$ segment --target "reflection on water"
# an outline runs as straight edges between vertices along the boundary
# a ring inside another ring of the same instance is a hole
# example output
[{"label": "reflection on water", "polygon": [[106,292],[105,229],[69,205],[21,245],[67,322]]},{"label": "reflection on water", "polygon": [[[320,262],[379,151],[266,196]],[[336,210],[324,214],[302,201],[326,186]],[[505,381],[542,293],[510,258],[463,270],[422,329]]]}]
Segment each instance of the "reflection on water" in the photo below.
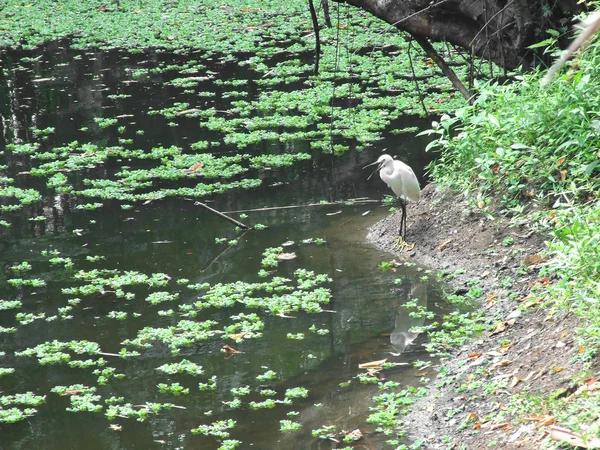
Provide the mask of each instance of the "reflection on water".
[{"label": "reflection on water", "polygon": [[[70,283],[72,274],[41,257],[42,251],[52,249],[71,259],[77,269],[102,268],[168,274],[173,280],[185,278],[194,283],[256,282],[263,250],[291,240],[298,258],[281,264],[276,274],[289,277],[297,267],[328,274],[333,280],[330,311],[318,315],[296,314],[292,317],[266,317],[263,337],[236,345],[240,353],[227,359],[220,351],[224,341],[218,338],[186,348],[175,358],[165,346],[155,345],[137,358],[109,361],[125,377],[97,387],[103,399],[118,395],[135,405],[168,401],[182,407],[152,415],[143,423],[120,417],[113,423],[123,428],[114,432],[103,413],[70,413],[68,399],[49,393],[53,386],[80,383],[96,385],[96,376],[61,365],[41,366],[32,358],[15,357],[13,353],[52,339],[64,341],[85,339],[99,343],[103,351],[115,353],[144,326],[166,327],[180,320],[156,314],[161,309],[143,301],[143,294],[128,302],[110,295],[87,296],[70,320],[38,321],[19,327],[13,310],[0,311],[0,327],[18,327],[15,334],[0,334],[1,367],[15,367],[17,375],[0,379],[2,394],[31,391],[48,397],[36,415],[20,423],[2,426],[1,449],[200,449],[217,448],[216,439],[190,435],[190,428],[230,418],[237,422],[230,438],[243,441],[241,448],[276,449],[329,447],[311,436],[311,431],[327,423],[348,431],[361,426],[366,446],[378,446],[385,437],[372,434],[364,422],[376,387],[360,385],[355,378],[360,363],[386,358],[407,364],[386,372],[386,377],[408,384],[417,380],[411,362],[427,358],[412,327],[423,325],[425,318],[412,318],[403,306],[409,299],[439,314],[437,286],[422,281],[424,270],[418,266],[383,272],[376,265],[392,257],[364,243],[367,227],[388,212],[377,203],[337,204],[284,209],[277,208],[364,197],[379,200],[388,192],[379,180],[368,181],[360,168],[375,159],[381,148],[393,149],[421,173],[425,161],[418,159],[423,142],[389,135],[377,150],[338,157],[315,154],[312,160],[288,168],[257,171],[264,184],[254,191],[230,191],[204,200],[220,211],[254,210],[244,222],[265,224],[268,229],[240,234],[232,225],[181,198],[138,204],[131,210],[122,210],[117,202],[108,202],[98,212],[76,209],[80,201],[44,188],[44,182],[21,173],[26,167],[26,160],[5,152],[6,171],[19,187],[34,187],[43,193],[44,199],[11,216],[12,227],[0,233],[0,283],[0,298],[21,300],[23,312],[54,314],[67,303],[62,289]],[[94,126],[93,118],[130,113],[138,126],[146,131],[141,146],[170,145],[202,139],[215,139],[214,133],[182,120],[181,127],[171,127],[144,112],[173,101],[174,90],[165,88],[159,75],[153,82],[121,83],[129,68],[171,55],[127,55],[118,52],[83,54],[76,61],[67,49],[58,47],[23,68],[14,57],[4,55],[3,64],[7,69],[0,78],[3,126],[2,143],[33,141],[31,126],[57,128],[47,146],[79,139],[111,144],[118,136]],[[231,388],[249,385],[255,392],[243,401],[264,400],[256,391],[263,387],[255,378],[269,368],[277,372],[277,379],[267,386],[280,394],[298,385],[308,388],[310,397],[267,410],[229,409],[224,402],[232,401]],[[216,374],[218,381],[215,392],[198,391],[198,379],[161,376],[155,368],[183,358],[202,365],[207,378]],[[42,289],[15,289],[6,282],[15,275],[7,268],[24,260],[34,266],[31,275],[49,281]],[[157,383],[179,381],[193,391],[189,396],[165,397],[157,393]],[[195,320],[224,322],[243,308],[203,310]],[[105,166],[85,172],[86,177],[103,178],[115,173],[123,161],[109,161]],[[281,434],[280,421],[293,411],[299,413],[291,419],[303,424],[300,432]],[[278,143],[262,143],[247,150],[254,153],[290,151]],[[175,308],[196,302],[198,294],[182,288]],[[113,310],[128,312],[128,320],[118,321],[106,317]],[[229,248],[215,242],[215,238],[237,238],[238,243]],[[132,97],[108,103],[107,94],[131,93]],[[306,238],[325,238],[324,245],[301,244]],[[308,142],[295,142],[293,151],[308,151]],[[287,333],[305,333],[304,340],[290,340]],[[87,257],[104,256],[100,264],[91,264]],[[32,83],[33,78],[54,78],[47,83]],[[222,77],[244,77],[232,71]],[[178,93],[177,101],[185,101],[185,94]],[[322,335],[309,331],[313,327],[323,331]],[[28,220],[43,215],[44,221]]]},{"label": "reflection on water", "polygon": [[[411,317],[412,309],[404,308],[400,307],[397,312],[394,325],[394,329],[390,335],[390,342],[396,353],[404,353],[407,349],[418,338],[419,333],[410,331],[415,327],[422,327],[425,323],[425,316],[417,317]],[[427,309],[428,305],[428,300],[427,285],[421,283],[411,287],[407,301],[415,301],[419,308]]]}]

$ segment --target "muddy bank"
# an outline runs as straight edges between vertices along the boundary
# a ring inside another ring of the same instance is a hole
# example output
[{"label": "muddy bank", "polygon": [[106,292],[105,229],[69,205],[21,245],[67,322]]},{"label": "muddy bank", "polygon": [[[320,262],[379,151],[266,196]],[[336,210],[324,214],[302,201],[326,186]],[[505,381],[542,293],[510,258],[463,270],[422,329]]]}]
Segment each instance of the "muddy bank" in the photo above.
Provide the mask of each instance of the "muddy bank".
[{"label": "muddy bank", "polygon": [[537,420],[513,417],[513,407],[528,392],[542,395],[562,390],[566,396],[570,394],[570,378],[582,370],[582,364],[570,362],[580,350],[574,338],[578,320],[568,313],[540,308],[538,301],[543,295],[543,286],[553,281],[539,276],[539,269],[545,262],[540,255],[549,237],[536,235],[525,227],[511,226],[501,217],[490,218],[478,211],[470,210],[462,197],[438,189],[432,183],[424,188],[422,200],[409,206],[407,242],[416,243],[412,251],[399,253],[392,250],[398,232],[399,212],[372,226],[367,238],[376,245],[393,253],[399,258],[410,258],[421,264],[454,276],[448,283],[458,293],[464,293],[475,283],[484,290],[479,300],[487,318],[488,332],[475,338],[472,343],[452,351],[453,357],[441,363],[446,374],[430,382],[430,396],[419,403],[405,420],[411,440],[424,440],[424,448],[439,449],[455,448],[477,449],[495,445],[499,448],[536,448],[545,436],[552,419],[544,419],[542,410]]}]

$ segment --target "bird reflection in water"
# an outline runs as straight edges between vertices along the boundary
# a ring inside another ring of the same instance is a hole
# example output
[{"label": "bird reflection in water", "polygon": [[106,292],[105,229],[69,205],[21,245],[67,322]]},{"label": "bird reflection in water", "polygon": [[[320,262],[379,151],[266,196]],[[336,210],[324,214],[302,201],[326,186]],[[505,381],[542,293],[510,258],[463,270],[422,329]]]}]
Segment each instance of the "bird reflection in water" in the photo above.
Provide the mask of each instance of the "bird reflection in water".
[{"label": "bird reflection in water", "polygon": [[402,306],[399,307],[396,315],[394,328],[390,336],[390,341],[393,348],[398,354],[406,352],[407,347],[410,347],[418,337],[420,333],[409,331],[415,327],[420,327],[425,325],[426,316],[420,314],[416,317],[411,317],[410,313],[419,307],[423,308],[427,308],[428,298],[427,287],[422,282],[411,287],[408,299],[416,302],[418,307],[409,309]]}]

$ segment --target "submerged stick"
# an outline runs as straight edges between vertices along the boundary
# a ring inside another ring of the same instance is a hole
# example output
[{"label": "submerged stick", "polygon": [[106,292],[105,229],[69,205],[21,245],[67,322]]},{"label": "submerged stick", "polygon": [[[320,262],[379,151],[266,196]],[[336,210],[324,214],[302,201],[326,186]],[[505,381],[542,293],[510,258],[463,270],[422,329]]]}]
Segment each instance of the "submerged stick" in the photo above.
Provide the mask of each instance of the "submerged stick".
[{"label": "submerged stick", "polygon": [[242,223],[212,208],[201,202],[195,201],[194,204],[198,205],[203,207],[214,214],[227,220],[240,227],[244,229],[249,229],[250,227]]},{"label": "submerged stick", "polygon": [[349,200],[332,202],[322,203],[315,203],[300,205],[292,205],[282,206],[268,207],[252,209],[239,210],[231,211],[226,212],[230,214],[234,213],[253,212],[257,212],[274,210],[289,209],[310,207],[321,206],[327,206],[347,203],[348,201],[352,201],[353,204],[370,203],[377,203],[381,202],[380,200],[364,199],[354,199],[356,200]]}]

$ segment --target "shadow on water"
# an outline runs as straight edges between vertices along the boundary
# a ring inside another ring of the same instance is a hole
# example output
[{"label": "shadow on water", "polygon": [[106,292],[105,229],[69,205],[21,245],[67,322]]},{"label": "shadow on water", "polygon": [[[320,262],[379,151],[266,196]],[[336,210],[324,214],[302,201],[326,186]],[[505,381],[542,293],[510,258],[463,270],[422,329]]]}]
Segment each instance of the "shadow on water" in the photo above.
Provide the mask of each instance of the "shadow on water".
[{"label": "shadow on water", "polygon": [[[210,204],[221,211],[247,211],[246,223],[267,225],[266,231],[237,232],[233,226],[183,198],[159,200],[123,211],[117,201],[108,201],[100,211],[83,211],[76,208],[80,201],[47,189],[37,180],[17,174],[27,168],[27,160],[5,152],[7,174],[16,178],[19,187],[36,186],[44,195],[43,201],[11,216],[13,226],[0,236],[0,266],[7,268],[0,276],[0,298],[22,300],[22,312],[45,312],[49,316],[66,303],[61,290],[70,281],[70,271],[49,268],[40,255],[43,250],[58,249],[78,267],[88,270],[97,267],[85,258],[94,255],[106,256],[100,267],[147,273],[166,272],[174,280],[185,278],[194,283],[256,282],[263,250],[289,241],[298,258],[280,263],[279,276],[291,276],[297,267],[327,274],[333,279],[330,311],[314,315],[299,313],[289,317],[266,316],[263,337],[233,344],[241,353],[228,358],[220,351],[224,341],[218,338],[186,348],[176,357],[160,344],[132,359],[109,361],[125,378],[97,388],[102,397],[122,396],[135,405],[150,401],[171,402],[182,407],[150,416],[144,423],[117,417],[121,431],[113,431],[102,413],[67,413],[68,399],[49,393],[52,386],[82,383],[95,386],[96,376],[60,365],[41,366],[32,358],[15,357],[13,353],[49,340],[85,339],[99,343],[104,351],[116,352],[144,326],[168,326],[174,319],[157,315],[158,308],[138,300],[127,302],[107,295],[86,299],[71,321],[36,321],[0,338],[5,356],[0,366],[16,368],[16,375],[2,378],[2,394],[31,391],[48,397],[36,415],[20,423],[1,426],[2,449],[90,449],[217,448],[216,439],[189,435],[192,427],[230,418],[238,422],[230,437],[241,440],[245,449],[330,448],[330,444],[313,438],[310,431],[326,424],[336,425],[339,431],[362,427],[377,386],[362,385],[357,382],[358,364],[386,358],[404,364],[385,372],[385,378],[413,385],[418,376],[411,362],[428,359],[421,337],[410,329],[424,324],[424,318],[411,318],[404,304],[411,299],[439,316],[443,311],[437,284],[425,281],[426,270],[417,266],[383,272],[376,267],[391,256],[365,243],[366,228],[388,213],[380,203],[318,204],[360,198],[381,199],[388,191],[378,178],[369,180],[361,168],[375,159],[383,148],[409,162],[424,182],[423,168],[431,156],[423,154],[424,140],[387,135],[376,149],[339,157],[313,153],[313,159],[287,168],[255,171],[263,184],[254,190],[233,190],[209,198]],[[157,54],[132,55],[119,52],[78,54],[78,58],[57,43],[32,63],[20,64],[16,56],[5,55],[1,88],[4,143],[32,141],[32,128],[56,127],[45,146],[78,140],[114,145],[118,138],[114,131],[97,127],[92,118],[127,114],[145,134],[138,143],[141,147],[180,145],[202,139],[220,139],[219,135],[184,119],[177,128],[144,113],[173,100],[186,101],[186,95],[164,86],[165,75],[152,75],[144,82],[120,82],[129,69],[185,57]],[[256,376],[269,368],[277,373],[276,380],[262,384],[280,394],[296,386],[307,387],[310,396],[267,410],[252,411],[246,404],[239,410],[229,410],[223,402],[233,400],[230,389],[248,385],[255,391],[243,401],[264,400]],[[207,376],[217,375],[217,390],[199,393],[196,378],[159,375],[155,368],[183,357],[202,366]],[[24,260],[35,266],[33,275],[49,282],[43,289],[11,288],[6,281],[14,275],[8,267]],[[156,385],[168,380],[192,387],[190,396],[158,396]],[[289,144],[258,144],[247,151],[281,153],[293,144],[295,152],[310,151],[306,141]],[[242,308],[203,310],[195,320],[224,320]],[[101,178],[115,172],[121,161],[113,161],[98,169],[88,170],[85,176]],[[279,421],[287,418],[302,423],[301,431],[282,435]],[[373,427],[364,430],[366,444],[377,447],[386,437],[372,433]],[[0,311],[0,327],[15,327],[14,311]],[[176,304],[191,304],[199,297],[195,292],[182,291]],[[106,315],[117,309],[131,314],[124,322],[108,319]],[[226,108],[220,91],[205,104]],[[108,102],[107,93],[127,93],[132,97]],[[216,244],[215,238],[238,239],[237,245]],[[308,238],[324,238],[323,245],[301,243]],[[227,73],[227,77],[248,78],[250,73]],[[288,339],[288,334],[304,333],[303,340]],[[42,215],[44,222],[27,220]],[[256,95],[250,82],[248,96]],[[47,82],[32,82],[47,77]]]}]

